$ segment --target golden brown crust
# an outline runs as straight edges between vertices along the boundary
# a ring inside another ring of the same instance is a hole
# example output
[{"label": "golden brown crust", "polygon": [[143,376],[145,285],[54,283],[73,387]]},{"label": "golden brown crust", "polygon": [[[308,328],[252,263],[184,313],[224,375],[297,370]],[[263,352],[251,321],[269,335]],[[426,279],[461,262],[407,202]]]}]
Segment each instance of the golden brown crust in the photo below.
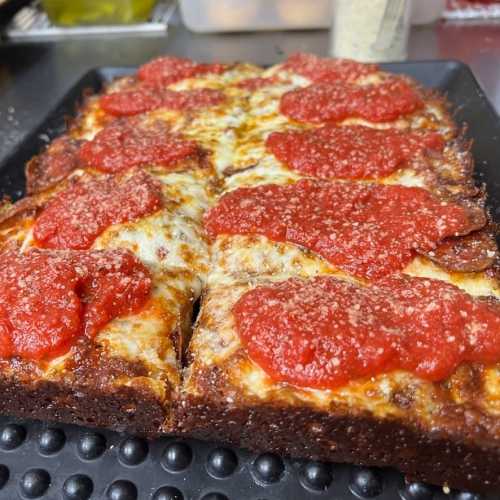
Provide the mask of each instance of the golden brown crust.
[{"label": "golden brown crust", "polygon": [[5,199],[0,212],[0,228],[4,228],[13,227],[24,219],[35,215],[39,207],[39,204],[35,198],[31,197],[25,197],[13,203]]},{"label": "golden brown crust", "polygon": [[[390,377],[379,383],[375,378],[343,389],[359,402],[352,406],[349,398],[338,397],[342,390],[319,402],[312,397],[304,398],[304,392],[295,387],[277,383],[268,387],[265,398],[245,392],[245,387],[236,380],[238,372],[244,377],[246,367],[249,363],[248,355],[242,347],[229,356],[222,358],[216,363],[207,365],[191,355],[189,373],[179,400],[197,395],[220,406],[258,406],[262,404],[271,404],[277,406],[286,406],[292,409],[309,408],[313,411],[319,411],[334,417],[345,415],[360,415],[374,419],[380,418],[376,413],[422,433],[437,433],[451,440],[461,440],[470,444],[491,447],[500,451],[500,419],[493,413],[486,412],[483,407],[487,396],[485,392],[485,366],[478,364],[462,364],[452,376],[440,383],[433,384],[407,378]],[[362,407],[361,403],[370,399],[379,401],[372,406]],[[389,381],[390,389],[383,387]],[[382,395],[381,391],[389,391]]]},{"label": "golden brown crust", "polygon": [[0,360],[0,390],[3,395],[0,402],[0,413],[30,418],[37,418],[104,427],[153,436],[157,434],[160,425],[166,417],[170,403],[172,389],[165,379],[161,392],[150,382],[148,368],[141,362],[115,356],[97,342],[82,337],[65,358],[62,364],[54,366],[51,362],[36,362],[13,358]]},{"label": "golden brown crust", "polygon": [[377,419],[368,415],[343,414],[335,415],[305,407],[282,406],[268,402],[253,406],[240,406],[209,400],[205,397],[188,397],[176,402],[174,409],[177,424],[170,431],[206,440],[223,442],[257,451],[272,451],[288,456],[324,461],[348,462],[365,465],[394,466],[401,470],[412,480],[420,480],[441,485],[452,485],[457,488],[488,492],[500,488],[500,448],[485,447],[450,439],[439,434],[420,430],[391,419]]},{"label": "golden brown crust", "polygon": [[81,385],[88,385],[95,389],[102,388],[111,388],[120,384],[123,380],[128,379],[147,377],[149,372],[147,366],[139,360],[126,359],[115,355],[99,342],[85,337],[80,337],[60,362],[56,361],[34,361],[17,358],[0,359],[0,377],[16,376],[20,380],[29,384],[35,382],[41,378],[70,382],[72,381]]},{"label": "golden brown crust", "polygon": [[424,176],[426,184],[433,193],[439,197],[450,200],[455,199],[465,199],[478,197],[483,192],[475,184],[473,177],[474,165],[471,149],[471,141],[467,140],[461,133],[447,142],[443,151],[439,153],[430,151],[426,151],[423,161],[418,162],[412,167]]},{"label": "golden brown crust", "polygon": [[128,386],[120,386],[113,389],[104,390],[76,383],[69,385],[58,382],[40,380],[29,383],[12,378],[0,377],[0,390],[2,394],[0,401],[0,414],[12,415],[24,418],[37,419],[83,425],[93,427],[105,427],[118,431],[151,437],[155,437],[169,410],[167,406],[143,387]]}]

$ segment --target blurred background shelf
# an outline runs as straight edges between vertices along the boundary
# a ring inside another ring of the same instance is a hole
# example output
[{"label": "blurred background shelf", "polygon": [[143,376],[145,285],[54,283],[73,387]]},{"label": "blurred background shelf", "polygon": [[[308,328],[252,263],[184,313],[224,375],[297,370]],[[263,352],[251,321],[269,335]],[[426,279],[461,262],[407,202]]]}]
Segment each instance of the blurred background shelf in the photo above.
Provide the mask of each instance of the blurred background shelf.
[{"label": "blurred background shelf", "polygon": [[[76,37],[133,34],[147,34],[156,35],[166,32],[171,18],[176,8],[176,3],[172,0],[160,0],[155,6],[153,1],[151,11],[146,21],[135,23],[91,24],[83,24],[72,26],[63,26],[54,24],[40,2],[36,1],[18,11],[4,30],[4,37],[11,40],[29,40],[52,39]],[[52,12],[48,8],[48,12],[60,16],[56,11]],[[94,22],[99,22],[99,18],[95,18]]]}]

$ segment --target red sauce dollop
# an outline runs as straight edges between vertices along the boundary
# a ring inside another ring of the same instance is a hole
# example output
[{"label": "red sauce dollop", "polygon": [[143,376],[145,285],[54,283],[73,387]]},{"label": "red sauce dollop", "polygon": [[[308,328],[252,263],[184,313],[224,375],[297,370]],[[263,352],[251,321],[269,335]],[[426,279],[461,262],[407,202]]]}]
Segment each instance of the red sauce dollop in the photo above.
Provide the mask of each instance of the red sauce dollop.
[{"label": "red sauce dollop", "polygon": [[334,183],[316,180],[302,180],[294,184],[286,185],[264,185],[252,188],[239,188],[223,196],[217,205],[208,212],[205,218],[205,228],[212,238],[219,234],[261,234],[274,241],[291,242],[313,250],[341,269],[356,276],[372,280],[404,268],[414,256],[415,250],[425,251],[434,248],[436,243],[448,236],[470,232],[471,224],[465,209],[457,205],[442,202],[421,188],[386,185],[362,184],[347,182]]},{"label": "red sauce dollop", "polygon": [[194,141],[187,140],[178,134],[170,132],[166,124],[157,121],[144,126],[134,119],[122,119],[114,121],[96,134],[93,139],[82,144],[79,153],[81,163],[95,168],[101,171],[114,173],[138,166],[157,165],[171,168],[183,160],[200,154],[200,149]]},{"label": "red sauce dollop", "polygon": [[149,87],[140,87],[130,90],[124,90],[102,95],[99,100],[99,105],[105,112],[114,116],[131,116],[160,108],[162,104],[162,97],[160,91],[154,89]]},{"label": "red sauce dollop", "polygon": [[244,294],[232,308],[237,331],[251,358],[274,380],[304,387],[323,389],[333,389],[350,381],[400,369],[411,372],[422,378],[433,381],[441,380],[452,374],[460,363],[466,361],[489,363],[500,361],[500,310],[474,299],[454,286],[438,280],[397,275],[365,288],[330,277],[317,277],[306,281],[295,279],[259,287]]},{"label": "red sauce dollop", "polygon": [[54,197],[36,220],[33,230],[34,239],[39,246],[44,248],[81,250],[88,249],[99,235],[111,225],[131,221],[152,213],[161,208],[162,202],[161,187],[146,173],[141,171],[126,179],[120,180],[113,176],[108,176],[77,183]]},{"label": "red sauce dollop", "polygon": [[347,59],[336,59],[322,58],[312,54],[304,53],[295,53],[288,58],[283,65],[284,69],[297,73],[315,82],[353,81],[360,77],[379,71],[378,65],[373,64],[366,64]]},{"label": "red sauce dollop", "polygon": [[68,251],[46,251],[32,249],[25,253],[10,251],[0,254],[0,357],[7,358],[16,356],[30,360],[55,357],[65,352],[79,336],[94,337],[103,326],[117,316],[132,313],[144,305],[150,293],[151,283],[149,272],[130,252],[122,250],[82,252]]},{"label": "red sauce dollop", "polygon": [[415,111],[423,107],[423,102],[417,91],[408,84],[403,78],[394,77],[382,83],[359,86],[346,83],[317,83],[304,88],[296,89],[288,92],[283,95],[280,102],[280,111],[285,115],[299,122],[321,123],[326,122],[337,122],[349,118],[359,118],[374,122],[380,122],[391,121]]},{"label": "red sauce dollop", "polygon": [[357,179],[376,178],[390,175],[405,163],[420,155],[426,150],[441,151],[444,147],[444,140],[439,134],[431,132],[413,132],[395,129],[379,130],[362,126],[345,126],[326,125],[310,130],[300,131],[272,132],[267,139],[266,147],[279,160],[292,169],[310,176],[327,179],[336,178]]},{"label": "red sauce dollop", "polygon": [[130,116],[161,108],[169,110],[185,111],[199,109],[214,106],[222,103],[225,99],[224,93],[218,90],[205,88],[190,90],[176,91],[145,86],[132,90],[126,90],[104,95],[99,100],[100,106],[105,112],[115,116]]},{"label": "red sauce dollop", "polygon": [[220,74],[226,70],[228,66],[224,64],[216,63],[208,64],[195,62],[189,59],[170,56],[165,56],[154,59],[140,67],[137,73],[139,79],[149,83],[164,85],[168,85],[183,79],[210,73]]}]

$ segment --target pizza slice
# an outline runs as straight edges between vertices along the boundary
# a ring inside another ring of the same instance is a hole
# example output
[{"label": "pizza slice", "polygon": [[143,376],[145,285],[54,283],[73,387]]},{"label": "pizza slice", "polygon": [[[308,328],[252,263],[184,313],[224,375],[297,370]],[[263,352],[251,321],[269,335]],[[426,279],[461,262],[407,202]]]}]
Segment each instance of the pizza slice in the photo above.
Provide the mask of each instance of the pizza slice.
[{"label": "pizza slice", "polygon": [[208,265],[208,248],[201,226],[201,218],[211,199],[210,166],[203,151],[195,142],[171,133],[160,123],[129,120],[116,121],[103,128],[92,140],[79,145],[78,154],[87,168],[77,167],[56,184],[3,209],[0,259],[2,347],[0,354],[0,383],[3,393],[0,411],[5,414],[83,424],[154,436],[170,416],[170,407],[181,380],[181,360],[190,336],[193,305],[200,293]]},{"label": "pizza slice", "polygon": [[[112,129],[116,122],[132,123],[131,128],[138,128],[135,137],[137,142],[146,129],[162,126],[165,134],[180,135],[187,139],[192,139],[210,155],[213,164],[224,164],[234,138],[233,130],[243,119],[245,92],[235,87],[239,82],[258,75],[263,71],[259,67],[248,64],[202,64],[172,56],[165,56],[146,63],[133,75],[116,79],[108,84],[101,93],[87,96],[77,115],[71,122],[67,132],[50,143],[44,152],[32,159],[26,167],[27,187],[28,194],[35,193],[52,186],[78,168],[87,167],[85,155],[79,155],[79,150],[105,129]],[[148,141],[143,148],[149,148],[155,145]]]},{"label": "pizza slice", "polygon": [[[400,276],[389,278],[378,285],[383,290],[363,287],[339,277],[333,272],[307,278],[290,273],[279,281],[264,278],[214,285],[207,292],[190,348],[190,362],[176,410],[177,431],[202,439],[217,440],[258,451],[272,451],[289,456],[319,460],[396,467],[412,479],[474,491],[493,491],[499,488],[498,393],[499,366],[489,363],[463,362],[448,376],[436,374],[451,360],[463,359],[456,352],[465,346],[436,335],[437,328],[447,331],[439,314],[470,332],[482,327],[478,342],[491,346],[498,343],[498,294],[490,307],[483,298],[475,298],[440,279]],[[403,368],[386,351],[388,338],[380,333],[386,329],[398,338],[408,337],[410,349],[401,356],[410,363]],[[467,324],[460,317],[462,299],[475,312]],[[413,371],[424,370],[426,364],[439,364],[432,380]],[[382,322],[375,312],[382,303],[390,303],[389,316]],[[310,267],[324,268],[324,262],[314,263],[304,257],[304,262],[295,262],[300,271]],[[431,331],[412,328],[423,319],[433,321]],[[394,331],[394,308],[404,310]],[[338,330],[345,334],[334,343],[327,341]],[[404,287],[403,300],[396,302],[393,296]],[[448,328],[448,338],[462,331],[458,328]],[[491,322],[475,322],[483,313]],[[417,351],[431,356],[414,358]],[[451,302],[436,300],[437,293]],[[452,314],[449,309],[452,303],[457,307]],[[324,373],[333,378],[325,381]],[[346,330],[346,323],[354,326]]]},{"label": "pizza slice", "polygon": [[[288,65],[271,69],[249,92],[251,100],[266,88],[275,108],[267,116],[264,106],[253,106],[244,128],[250,132],[236,149],[232,166],[223,172],[222,196],[204,217],[206,231],[212,242],[210,273],[188,355],[189,362],[176,408],[176,431],[200,438],[224,441],[256,450],[269,450],[296,457],[397,467],[411,478],[458,488],[486,491],[500,488],[500,431],[498,416],[500,289],[497,250],[482,193],[472,183],[472,161],[466,145],[447,116],[444,102],[434,96],[425,99],[416,113],[401,113],[385,123],[347,118],[338,123],[324,118],[306,123],[277,112],[285,94],[317,84],[331,83],[332,65],[313,59],[306,70],[321,73],[321,79],[304,81],[304,75],[291,75],[292,84],[275,84]],[[340,71],[349,84],[362,87],[391,79],[370,65],[367,69],[345,63],[354,77]],[[299,93],[297,109],[323,112],[324,104]],[[369,102],[378,99],[369,90]],[[333,66],[339,79],[338,61]]]},{"label": "pizza slice", "polygon": [[[397,241],[397,249],[411,248],[421,236],[419,223],[457,234],[448,224],[463,210],[459,205],[436,203],[437,214],[426,201],[412,199],[407,213],[389,215],[382,207],[389,199],[382,201],[380,225],[371,217],[372,237],[367,249],[366,224],[341,206],[355,206],[350,197],[339,200],[341,191],[327,187],[325,199],[339,201],[329,211],[318,209],[320,198],[311,194],[310,180],[282,186],[267,185],[230,191],[208,214],[205,225],[213,239],[211,269],[188,356],[190,360],[176,407],[177,430],[202,439],[219,440],[260,451],[269,450],[288,455],[328,461],[346,461],[368,465],[395,466],[414,479],[458,488],[487,491],[499,487],[499,449],[498,404],[500,312],[500,283],[496,265],[471,273],[450,271],[411,251],[409,262],[386,240]],[[355,198],[358,205],[372,188],[364,186]],[[325,230],[325,216],[335,220],[335,211],[339,211],[338,225],[329,221]],[[357,238],[356,223],[365,237]],[[306,189],[310,202],[299,195]],[[358,189],[349,185],[349,197]],[[288,200],[296,201],[294,213]],[[404,212],[404,203],[394,208]],[[284,225],[285,239],[279,237]],[[390,219],[394,232],[385,223]]]},{"label": "pizza slice", "polygon": [[355,62],[322,58],[308,54],[295,54],[283,63],[267,69],[254,85],[247,87],[248,102],[247,117],[239,135],[240,139],[236,145],[235,160],[230,168],[230,172],[257,166],[266,159],[266,140],[272,132],[306,131],[323,126],[369,127],[384,130],[391,128],[402,130],[424,129],[439,133],[447,142],[457,136],[457,129],[449,113],[446,101],[435,92],[425,89],[410,78],[390,74],[381,70],[375,64],[368,65]]}]

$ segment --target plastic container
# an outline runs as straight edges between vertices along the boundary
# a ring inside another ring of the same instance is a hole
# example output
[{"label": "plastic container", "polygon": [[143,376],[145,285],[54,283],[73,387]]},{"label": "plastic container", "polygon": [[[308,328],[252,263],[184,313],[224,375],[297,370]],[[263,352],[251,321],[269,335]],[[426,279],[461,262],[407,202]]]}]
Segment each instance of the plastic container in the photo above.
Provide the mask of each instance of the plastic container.
[{"label": "plastic container", "polygon": [[190,30],[198,32],[270,30],[285,29],[307,29],[328,27],[331,16],[331,0],[180,0],[180,8],[184,23]]},{"label": "plastic container", "polygon": [[69,1],[65,0],[42,0],[42,5],[52,23],[62,26],[95,25],[105,25],[128,24],[144,22],[148,19],[157,0],[73,0]]},{"label": "plastic container", "polygon": [[[197,32],[247,31],[264,30],[329,28],[332,10],[331,0],[179,0],[181,14],[185,25],[191,30]],[[413,5],[412,11],[411,24],[424,24],[435,21],[442,14],[442,5],[446,0],[411,0]]]}]

